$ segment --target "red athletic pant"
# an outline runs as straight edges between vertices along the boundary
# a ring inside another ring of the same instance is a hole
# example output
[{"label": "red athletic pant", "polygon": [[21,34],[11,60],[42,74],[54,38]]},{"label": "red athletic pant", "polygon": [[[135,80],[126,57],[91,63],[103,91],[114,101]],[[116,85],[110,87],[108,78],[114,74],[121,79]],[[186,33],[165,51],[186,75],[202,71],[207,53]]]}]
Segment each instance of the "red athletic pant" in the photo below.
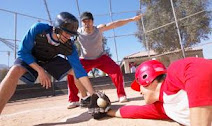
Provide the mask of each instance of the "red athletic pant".
[{"label": "red athletic pant", "polygon": [[75,84],[74,83],[74,77],[72,75],[68,75],[67,77],[68,87],[68,91],[69,101],[72,102],[70,101],[74,102],[79,101],[78,92],[78,90]]},{"label": "red athletic pant", "polygon": [[[94,60],[90,60],[80,59],[81,62],[85,70],[88,72],[93,68],[97,68],[108,74],[111,78],[117,90],[117,93],[118,97],[125,96],[126,96],[126,94],[124,88],[123,76],[120,68],[109,56],[105,55],[102,56]],[[69,101],[77,101],[79,98],[76,99],[78,91],[78,90],[75,85],[73,81],[68,77],[68,89],[70,93],[69,94]],[[67,75],[70,76],[72,75]]]}]

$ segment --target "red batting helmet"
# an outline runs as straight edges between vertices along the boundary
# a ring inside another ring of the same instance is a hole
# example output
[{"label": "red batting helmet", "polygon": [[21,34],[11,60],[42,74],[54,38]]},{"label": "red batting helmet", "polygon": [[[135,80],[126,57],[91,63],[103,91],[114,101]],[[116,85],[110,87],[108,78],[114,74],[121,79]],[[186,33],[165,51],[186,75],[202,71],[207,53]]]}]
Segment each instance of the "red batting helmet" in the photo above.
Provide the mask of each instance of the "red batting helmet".
[{"label": "red batting helmet", "polygon": [[148,60],[150,61],[146,61],[139,65],[136,70],[135,75],[135,80],[132,82],[131,87],[132,89],[136,91],[140,91],[140,85],[144,86],[142,87],[147,87],[156,77],[162,74],[165,74],[166,72],[166,67],[160,62],[156,60]]}]

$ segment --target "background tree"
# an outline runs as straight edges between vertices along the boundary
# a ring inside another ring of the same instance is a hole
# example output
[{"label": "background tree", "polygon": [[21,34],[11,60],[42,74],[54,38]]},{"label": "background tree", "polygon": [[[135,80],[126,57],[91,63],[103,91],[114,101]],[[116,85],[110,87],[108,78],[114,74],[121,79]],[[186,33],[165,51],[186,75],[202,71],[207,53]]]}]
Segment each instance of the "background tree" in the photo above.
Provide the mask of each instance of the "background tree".
[{"label": "background tree", "polygon": [[[211,14],[208,10],[206,12],[209,1],[207,0],[173,0],[176,16],[178,20],[179,27],[182,41],[184,47],[190,47],[197,44],[201,42],[201,39],[207,39],[209,34],[211,33],[210,28]],[[145,8],[144,24],[146,32],[152,29],[153,29],[166,24],[174,21],[174,18],[170,0],[141,0],[142,5],[141,3],[142,8]],[[180,45],[178,36],[175,23],[170,24],[172,25],[168,25],[162,28],[155,30],[146,34],[149,47],[149,49],[151,49],[158,53],[162,53],[164,52],[176,50],[181,48]],[[141,21],[139,21],[138,23],[137,21],[138,31],[136,34],[136,36],[145,47],[147,50],[147,46],[146,44],[144,40],[143,42],[143,33]],[[185,17],[192,14],[196,13],[201,11],[202,12],[194,16],[192,16],[188,18],[183,18]]]},{"label": "background tree", "polygon": [[107,37],[106,39],[103,35],[103,40],[104,46],[103,44],[104,48],[104,49],[106,53],[110,58],[112,55],[110,51],[110,49],[107,45]]}]

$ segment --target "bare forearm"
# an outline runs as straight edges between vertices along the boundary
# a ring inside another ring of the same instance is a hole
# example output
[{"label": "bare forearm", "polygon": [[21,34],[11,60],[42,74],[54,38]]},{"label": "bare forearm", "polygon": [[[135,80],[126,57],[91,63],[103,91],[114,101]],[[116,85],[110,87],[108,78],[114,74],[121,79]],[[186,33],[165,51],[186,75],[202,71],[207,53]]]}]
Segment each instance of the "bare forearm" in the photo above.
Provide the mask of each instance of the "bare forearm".
[{"label": "bare forearm", "polygon": [[36,63],[35,62],[29,65],[31,67],[39,73],[39,72],[43,72],[45,70],[43,68]]},{"label": "bare forearm", "polygon": [[130,22],[135,21],[131,18],[128,19],[118,20],[107,24],[106,26],[111,26],[109,27],[115,28],[120,27]]},{"label": "bare forearm", "polygon": [[88,77],[87,76],[79,78],[79,80],[87,90],[90,94],[91,96],[94,92],[94,90],[92,85]]},{"label": "bare forearm", "polygon": [[112,109],[108,111],[107,114],[109,116],[113,117],[117,117],[121,118],[121,115],[119,109],[118,110],[114,110]]},{"label": "bare forearm", "polygon": [[50,86],[51,88],[51,81],[49,77],[43,68],[36,63],[32,63],[31,65],[30,63],[30,67],[31,67],[38,72],[38,78],[42,86],[46,88],[47,90]]},{"label": "bare forearm", "polygon": [[128,23],[133,21],[137,21],[141,19],[142,15],[139,15],[131,18],[119,20],[109,23],[105,25],[102,24],[97,26],[99,30],[103,32],[104,31],[105,31],[119,27],[120,27],[127,24]]}]

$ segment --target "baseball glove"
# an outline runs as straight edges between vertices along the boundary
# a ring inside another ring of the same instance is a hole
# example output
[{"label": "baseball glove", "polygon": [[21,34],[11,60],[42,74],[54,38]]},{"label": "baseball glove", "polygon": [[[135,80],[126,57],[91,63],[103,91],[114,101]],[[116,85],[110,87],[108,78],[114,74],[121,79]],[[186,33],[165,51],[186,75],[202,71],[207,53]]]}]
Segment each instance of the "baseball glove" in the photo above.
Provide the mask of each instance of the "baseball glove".
[{"label": "baseball glove", "polygon": [[98,92],[96,93],[91,96],[91,100],[89,105],[88,108],[88,113],[92,115],[94,119],[100,119],[106,116],[108,111],[110,110],[110,107],[111,103],[107,95],[106,95],[102,92]]}]

